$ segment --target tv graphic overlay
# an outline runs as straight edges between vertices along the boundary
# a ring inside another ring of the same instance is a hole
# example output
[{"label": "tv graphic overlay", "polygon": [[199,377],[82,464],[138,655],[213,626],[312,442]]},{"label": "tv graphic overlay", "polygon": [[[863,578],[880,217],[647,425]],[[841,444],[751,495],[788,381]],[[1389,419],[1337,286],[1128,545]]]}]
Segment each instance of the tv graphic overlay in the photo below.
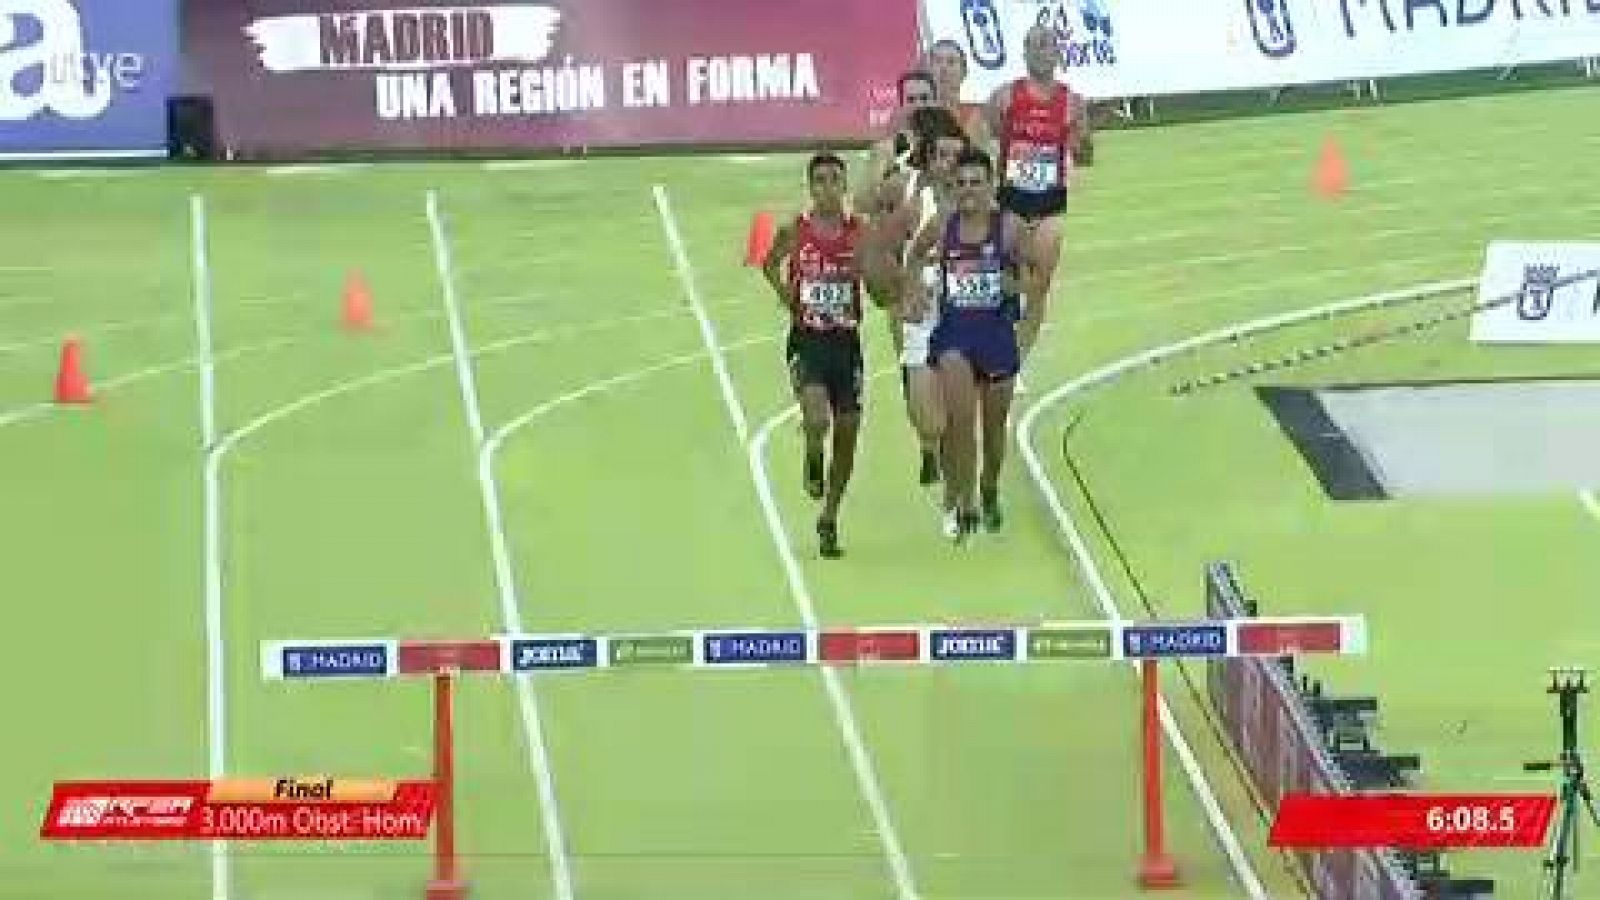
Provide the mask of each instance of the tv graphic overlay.
[{"label": "tv graphic overlay", "polygon": [[1422,794],[1334,795],[1294,792],[1283,796],[1269,835],[1269,846],[1294,849],[1361,848],[1434,849],[1486,847],[1531,848],[1543,846],[1557,801],[1553,795],[1533,794],[1432,795]]},{"label": "tv graphic overlay", "polygon": [[425,840],[434,817],[437,792],[433,782],[303,776],[262,779],[232,779],[212,781],[58,781],[43,819],[40,838],[56,841],[95,840],[297,840],[320,841],[373,840]]}]

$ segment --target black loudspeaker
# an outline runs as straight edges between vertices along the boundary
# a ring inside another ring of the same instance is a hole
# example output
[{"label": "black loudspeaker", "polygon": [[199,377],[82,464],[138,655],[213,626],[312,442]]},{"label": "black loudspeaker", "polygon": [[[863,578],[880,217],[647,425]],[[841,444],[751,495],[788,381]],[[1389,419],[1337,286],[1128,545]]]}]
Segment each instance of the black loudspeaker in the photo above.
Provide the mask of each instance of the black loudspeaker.
[{"label": "black loudspeaker", "polygon": [[177,159],[214,161],[217,157],[214,109],[212,97],[200,95],[179,95],[168,99],[168,149],[170,158]]}]

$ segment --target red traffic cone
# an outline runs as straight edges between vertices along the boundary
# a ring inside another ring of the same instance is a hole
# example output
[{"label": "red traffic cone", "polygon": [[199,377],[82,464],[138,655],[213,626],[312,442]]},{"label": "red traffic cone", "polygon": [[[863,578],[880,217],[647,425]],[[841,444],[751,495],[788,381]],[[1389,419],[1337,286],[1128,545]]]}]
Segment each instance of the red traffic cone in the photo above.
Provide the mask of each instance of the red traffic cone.
[{"label": "red traffic cone", "polygon": [[361,272],[352,272],[347,279],[343,295],[343,319],[345,327],[351,330],[362,331],[370,329],[372,325],[372,297],[370,288]]},{"label": "red traffic cone", "polygon": [[1312,179],[1313,188],[1318,195],[1326,199],[1332,199],[1342,196],[1348,188],[1348,167],[1343,153],[1338,143],[1332,136],[1325,139]]},{"label": "red traffic cone", "polygon": [[758,267],[764,265],[773,243],[775,226],[772,214],[766,211],[760,211],[755,214],[750,227],[747,242],[747,249],[744,265]]},{"label": "red traffic cone", "polygon": [[60,364],[55,385],[55,403],[80,405],[92,402],[92,395],[89,380],[83,366],[81,340],[76,336],[68,336],[63,345]]}]

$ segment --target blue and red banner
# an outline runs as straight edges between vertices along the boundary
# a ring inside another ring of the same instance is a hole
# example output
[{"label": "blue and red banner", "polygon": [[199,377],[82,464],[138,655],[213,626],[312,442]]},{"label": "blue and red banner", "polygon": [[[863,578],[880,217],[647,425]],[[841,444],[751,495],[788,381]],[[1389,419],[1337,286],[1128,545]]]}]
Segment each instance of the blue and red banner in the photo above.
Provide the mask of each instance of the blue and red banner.
[{"label": "blue and red banner", "polygon": [[167,101],[179,84],[180,66],[177,0],[0,0],[0,159],[127,157],[164,156],[167,143]]}]

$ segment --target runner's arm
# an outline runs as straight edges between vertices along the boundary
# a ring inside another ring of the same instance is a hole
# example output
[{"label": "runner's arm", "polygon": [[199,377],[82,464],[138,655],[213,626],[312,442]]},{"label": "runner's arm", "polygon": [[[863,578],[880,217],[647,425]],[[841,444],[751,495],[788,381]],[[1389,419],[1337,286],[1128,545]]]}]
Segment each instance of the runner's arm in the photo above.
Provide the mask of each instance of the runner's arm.
[{"label": "runner's arm", "polygon": [[981,150],[990,156],[992,161],[998,157],[998,146],[994,137],[995,131],[990,125],[987,106],[980,107],[981,114],[972,118],[968,131],[968,138],[973,147]]},{"label": "runner's arm", "polygon": [[924,318],[928,299],[925,294],[921,271],[940,236],[943,225],[942,216],[925,225],[912,237],[901,274],[901,317],[909,321],[919,321]]},{"label": "runner's arm", "polygon": [[1009,87],[1005,85],[1000,85],[993,91],[984,106],[983,122],[988,133],[987,137],[993,145],[994,152],[998,154],[998,146],[999,138],[1004,132],[1004,122],[1009,100]]},{"label": "runner's arm", "polygon": [[777,297],[780,306],[786,309],[790,306],[791,300],[789,287],[782,266],[792,252],[795,239],[794,226],[792,221],[780,227],[774,235],[772,246],[762,266],[765,277]]},{"label": "runner's arm", "polygon": [[1018,249],[1021,293],[1026,300],[1022,318],[1017,327],[1019,349],[1022,359],[1026,360],[1034,347],[1046,316],[1049,299],[1043,285],[1042,274],[1045,270],[1043,254],[1044,244],[1037,229],[1029,228],[1017,217],[1008,214],[1006,224]]},{"label": "runner's arm", "polygon": [[904,234],[903,214],[897,208],[869,221],[864,231],[859,251],[862,276],[874,301],[880,308],[888,304],[888,298],[896,294],[895,287],[899,274],[899,265],[893,253],[896,236]]},{"label": "runner's arm", "polygon": [[1076,137],[1076,142],[1072,150],[1075,164],[1085,166],[1092,166],[1094,161],[1093,123],[1092,107],[1088,98],[1075,92],[1071,96],[1073,133]]},{"label": "runner's arm", "polygon": [[856,214],[877,217],[880,211],[880,203],[879,187],[892,160],[892,139],[875,142],[870,149],[865,175],[861,178],[855,191],[854,202]]}]

